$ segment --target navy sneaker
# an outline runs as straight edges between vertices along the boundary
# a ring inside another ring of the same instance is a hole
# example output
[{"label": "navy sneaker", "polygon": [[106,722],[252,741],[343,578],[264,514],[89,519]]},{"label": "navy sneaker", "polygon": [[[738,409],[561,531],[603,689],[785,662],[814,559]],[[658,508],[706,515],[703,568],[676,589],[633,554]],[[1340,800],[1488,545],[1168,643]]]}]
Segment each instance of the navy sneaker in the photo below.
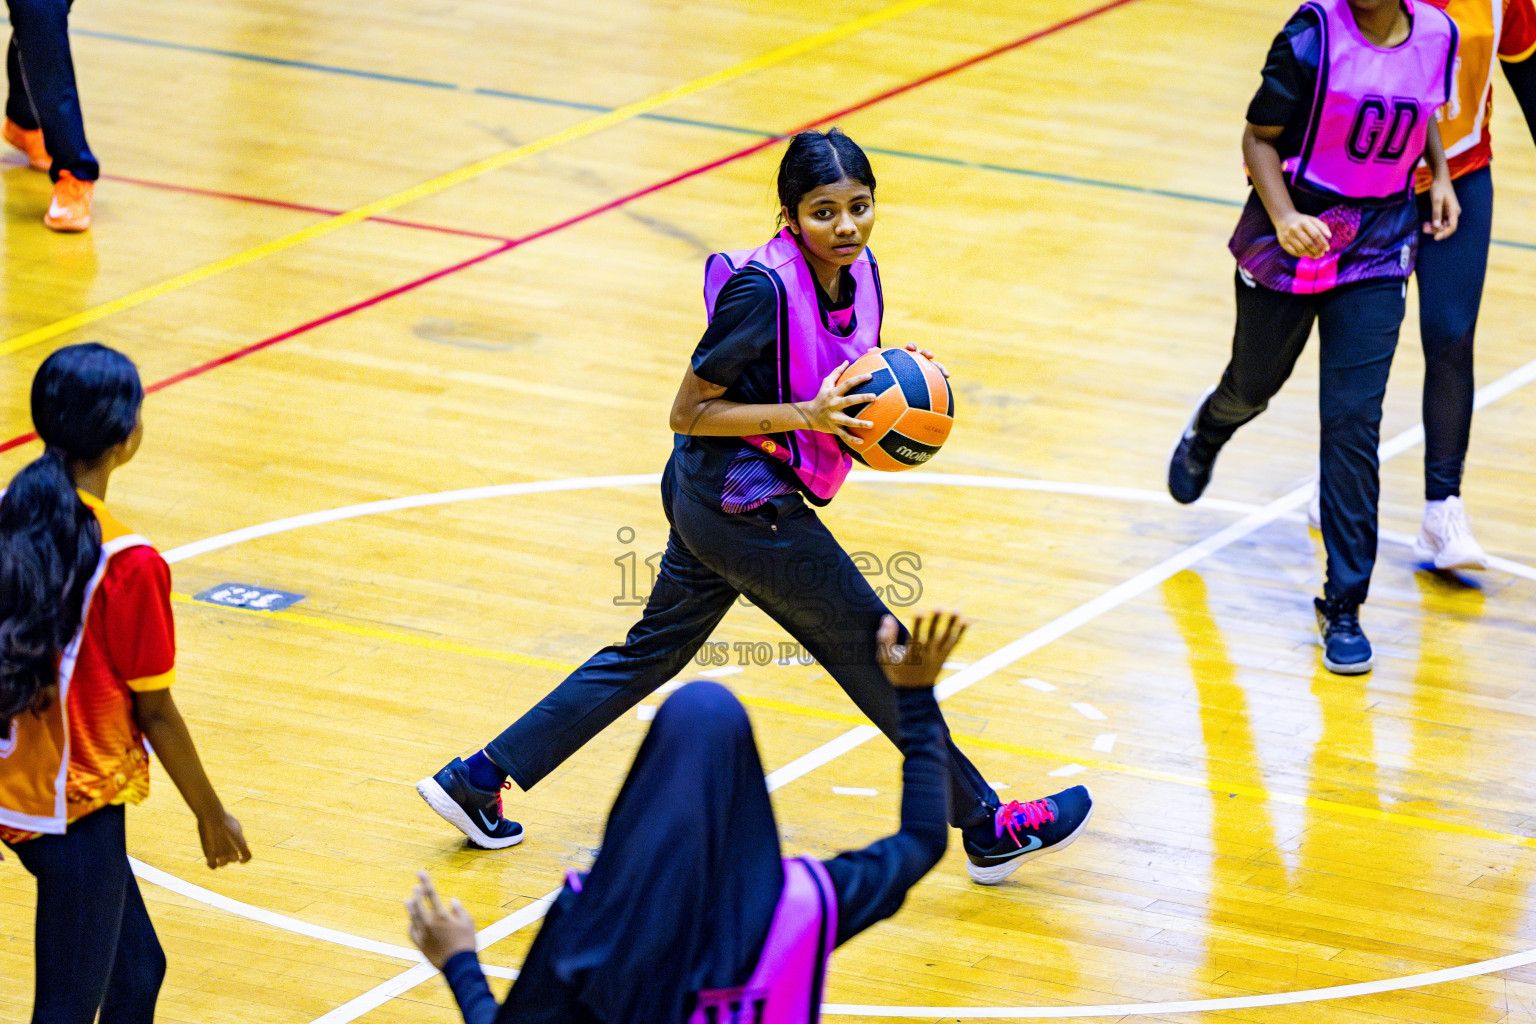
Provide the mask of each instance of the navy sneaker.
[{"label": "navy sneaker", "polygon": [[1337,674],[1352,675],[1369,672],[1373,664],[1372,646],[1362,631],[1359,621],[1359,605],[1345,606],[1315,598],[1314,605],[1323,647],[1323,663],[1328,670]]},{"label": "navy sneaker", "polygon": [[[456,757],[432,777],[425,778],[416,784],[416,791],[434,811],[465,834],[473,844],[486,849],[503,849],[520,843],[523,838],[523,827],[518,823],[503,817],[500,790],[481,790],[469,782],[464,762]],[[509,780],[502,788],[511,788]]]},{"label": "navy sneaker", "polygon": [[1026,803],[1014,801],[998,808],[994,814],[994,843],[985,847],[967,835],[961,842],[968,857],[967,872],[974,882],[985,885],[997,885],[1024,863],[1046,853],[1065,848],[1079,836],[1092,814],[1093,802],[1089,790],[1083,786],[1076,786],[1055,795]]},{"label": "navy sneaker", "polygon": [[1203,394],[1171,454],[1168,469],[1168,488],[1171,496],[1180,504],[1190,504],[1198,499],[1209,484],[1220,446],[1207,441],[1197,433],[1196,426],[1200,413],[1213,391],[1213,386]]}]

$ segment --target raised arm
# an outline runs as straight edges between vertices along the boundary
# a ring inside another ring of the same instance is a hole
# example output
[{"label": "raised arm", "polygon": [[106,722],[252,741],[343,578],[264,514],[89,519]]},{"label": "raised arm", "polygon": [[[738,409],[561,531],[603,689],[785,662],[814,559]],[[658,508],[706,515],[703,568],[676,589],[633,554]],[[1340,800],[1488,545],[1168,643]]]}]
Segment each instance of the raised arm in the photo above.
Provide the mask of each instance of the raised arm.
[{"label": "raised arm", "polygon": [[897,692],[902,734],[903,788],[900,831],[860,850],[844,853],[825,863],[838,897],[839,911],[837,941],[838,945],[900,909],[908,890],[940,861],[947,843],[947,784],[943,724],[932,689],[938,673],[970,623],[958,616],[937,612],[918,616],[907,644],[898,644],[898,626],[894,617],[886,616],[878,635],[885,673]]}]

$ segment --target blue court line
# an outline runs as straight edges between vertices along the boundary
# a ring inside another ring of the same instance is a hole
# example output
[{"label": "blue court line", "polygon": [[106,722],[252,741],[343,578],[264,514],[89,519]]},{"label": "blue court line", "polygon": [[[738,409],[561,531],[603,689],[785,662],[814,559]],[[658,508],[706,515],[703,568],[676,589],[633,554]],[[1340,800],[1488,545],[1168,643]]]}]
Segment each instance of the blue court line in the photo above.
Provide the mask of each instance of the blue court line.
[{"label": "blue court line", "polygon": [[[602,105],[412,77],[263,55],[84,29],[72,29],[73,34],[87,37],[352,77],[488,96],[587,112],[606,113],[614,109]],[[867,152],[904,159],[1046,181],[1240,209],[1243,201],[1112,181],[889,148],[865,146]],[[715,122],[645,112],[640,119],[762,138],[784,138],[778,133]],[[1536,252],[1536,244],[1495,238],[1493,245]]]}]

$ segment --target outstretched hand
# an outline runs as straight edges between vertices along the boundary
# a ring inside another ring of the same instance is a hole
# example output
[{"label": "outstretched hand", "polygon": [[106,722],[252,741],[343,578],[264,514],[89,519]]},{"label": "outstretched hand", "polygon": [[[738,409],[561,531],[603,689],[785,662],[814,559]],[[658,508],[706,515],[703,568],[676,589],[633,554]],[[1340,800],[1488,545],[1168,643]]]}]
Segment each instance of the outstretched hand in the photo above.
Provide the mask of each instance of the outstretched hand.
[{"label": "outstretched hand", "polygon": [[898,643],[899,626],[894,616],[886,615],[877,631],[878,659],[887,679],[893,687],[908,689],[932,688],[943,666],[971,623],[957,612],[936,611],[919,614],[914,620],[907,644]]},{"label": "outstretched hand", "polygon": [[419,883],[405,905],[410,919],[408,934],[411,940],[422,952],[433,966],[441,970],[451,958],[459,952],[475,950],[475,928],[473,920],[457,898],[445,907],[426,871],[417,871]]}]

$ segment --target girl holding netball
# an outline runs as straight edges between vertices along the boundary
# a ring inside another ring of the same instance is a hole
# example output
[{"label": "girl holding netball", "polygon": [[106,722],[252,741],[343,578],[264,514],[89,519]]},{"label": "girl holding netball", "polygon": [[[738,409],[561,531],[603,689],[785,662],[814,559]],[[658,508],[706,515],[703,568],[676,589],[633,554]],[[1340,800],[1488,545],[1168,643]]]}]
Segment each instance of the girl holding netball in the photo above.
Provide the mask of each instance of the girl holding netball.
[{"label": "girl holding netball", "polygon": [[588,875],[572,877],[551,908],[505,1004],[497,1008],[475,956],[475,926],[456,900],[445,907],[426,876],[408,904],[411,937],[450,983],[467,1024],[502,1022],[565,1024],[765,1024],[809,1024],[818,1019],[826,960],[832,949],[898,910],[908,890],[940,859],[946,847],[944,726],[932,690],[941,666],[965,631],[966,621],[941,612],[917,617],[908,644],[899,645],[896,619],[886,616],[878,636],[886,679],[895,690],[904,759],[900,832],[834,859],[782,858],[777,830],[749,720],[731,692],[712,682],[694,682],[682,688],[661,706],[609,816],[603,844]]},{"label": "girl holding netball", "polygon": [[[625,643],[601,650],[481,751],[463,762],[457,758],[416,787],[431,807],[482,847],[501,848],[521,842],[522,826],[503,818],[498,792],[508,776],[526,791],[608,724],[685,668],[740,594],[765,611],[806,648],[882,731],[898,745],[903,734],[895,694],[876,661],[875,631],[889,611],[811,507],[825,505],[837,492],[852,465],[847,447],[862,444],[849,428],[864,425],[844,410],[869,398],[849,393],[869,376],[838,377],[856,357],[879,345],[883,300],[877,266],[867,247],[875,212],[875,178],[864,152],[836,129],[801,133],[792,139],[778,169],[778,191],[784,229],[758,250],[712,256],[706,267],[706,304],[711,318],[676,395],[671,416],[676,445],[661,480],[662,501],[671,529],[654,590]],[[1074,841],[1091,813],[1091,795],[1080,786],[1044,799],[1001,805],[993,789],[947,736],[951,823],[962,829],[971,879],[986,885],[1000,881],[1026,860]]]},{"label": "girl holding netball", "polygon": [[[1456,26],[1442,11],[1419,0],[1310,0],[1289,21],[1270,49],[1261,87],[1249,107],[1242,147],[1254,188],[1229,246],[1236,259],[1237,322],[1231,359],[1219,383],[1202,398],[1173,453],[1168,470],[1169,491],[1181,503],[1195,502],[1208,484],[1217,454],[1236,429],[1261,413],[1289,375],[1316,321],[1320,331],[1321,509],[1327,568],[1324,597],[1314,602],[1328,670],[1349,675],[1369,671],[1374,655],[1359,623],[1359,607],[1366,597],[1377,549],[1378,445],[1382,403],[1421,233],[1442,242],[1456,231],[1459,209],[1436,121],[1436,111],[1450,99],[1459,38]],[[1413,173],[1422,156],[1432,171],[1424,220],[1412,194]]]},{"label": "girl holding netball", "polygon": [[0,501],[0,837],[37,881],[34,1024],[87,1024],[98,1016],[115,1024],[151,1021],[166,962],[125,853],[124,804],[142,802],[150,788],[146,739],[196,815],[202,848],[209,868],[251,858],[238,822],[225,811],[208,779],[169,689],[174,679],[175,649],[168,566],[148,542],[121,524],[103,505],[111,473],[134,457],[142,437],[142,385],[132,362],[114,350],[90,343],[62,348],[41,364],[30,395],[34,424],[47,450],[13,479]]}]

